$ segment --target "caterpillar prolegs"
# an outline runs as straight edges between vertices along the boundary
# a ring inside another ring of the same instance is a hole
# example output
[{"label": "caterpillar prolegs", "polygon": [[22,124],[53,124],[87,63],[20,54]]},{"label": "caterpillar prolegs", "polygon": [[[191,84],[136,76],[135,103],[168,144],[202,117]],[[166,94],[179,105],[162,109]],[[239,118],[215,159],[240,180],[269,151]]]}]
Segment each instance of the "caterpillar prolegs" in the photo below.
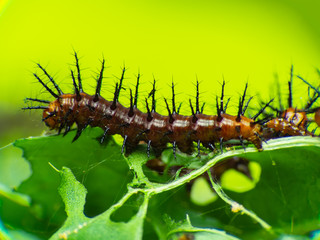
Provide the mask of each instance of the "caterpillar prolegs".
[{"label": "caterpillar prolegs", "polygon": [[205,115],[200,108],[199,99],[199,83],[196,84],[196,103],[194,107],[189,99],[191,116],[180,115],[175,103],[174,85],[172,82],[172,107],[170,108],[166,97],[164,101],[168,112],[167,116],[161,115],[155,111],[155,80],[150,95],[152,99],[152,105],[150,110],[148,98],[145,98],[146,114],[137,108],[140,75],[137,76],[137,81],[134,97],[130,89],[130,107],[125,107],[119,102],[119,98],[126,69],[123,68],[122,74],[115,86],[113,99],[109,101],[103,98],[100,94],[105,66],[105,62],[103,59],[94,96],[87,94],[83,89],[78,56],[75,52],[76,71],[71,70],[71,76],[74,88],[74,93],[63,93],[57,83],[39,63],[39,68],[48,79],[51,87],[35,73],[34,76],[38,81],[56,100],[52,101],[31,98],[27,98],[27,100],[48,105],[26,107],[22,109],[43,109],[43,120],[50,129],[55,129],[60,133],[64,128],[64,135],[68,133],[75,123],[77,127],[77,131],[73,141],[80,137],[83,130],[88,126],[102,128],[104,133],[101,139],[101,144],[107,135],[120,134],[123,138],[122,153],[125,149],[128,155],[142,141],[147,144],[147,154],[149,155],[152,146],[157,156],[166,148],[168,143],[172,144],[174,155],[177,148],[182,152],[190,154],[194,151],[194,143],[197,147],[198,153],[200,155],[200,145],[210,149],[215,149],[218,142],[222,153],[224,142],[236,139],[244,146],[244,141],[254,144],[257,149],[261,152],[264,138],[265,127],[257,119],[270,104],[272,100],[267,103],[251,118],[244,116],[251,98],[246,101],[247,83],[245,86],[244,93],[239,99],[238,115],[233,116],[226,113],[228,102],[224,105],[224,93],[225,81],[222,85],[221,96],[216,98],[217,115]]}]

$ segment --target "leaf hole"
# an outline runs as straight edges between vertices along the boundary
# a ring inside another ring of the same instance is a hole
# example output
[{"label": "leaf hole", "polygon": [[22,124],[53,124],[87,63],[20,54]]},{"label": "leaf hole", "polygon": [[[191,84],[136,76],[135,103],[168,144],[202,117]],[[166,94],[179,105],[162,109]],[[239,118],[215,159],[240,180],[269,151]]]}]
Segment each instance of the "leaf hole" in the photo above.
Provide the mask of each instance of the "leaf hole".
[{"label": "leaf hole", "polygon": [[129,222],[131,218],[135,216],[138,212],[143,202],[144,198],[145,197],[143,193],[138,193],[133,195],[120,207],[111,214],[110,219],[115,222]]}]

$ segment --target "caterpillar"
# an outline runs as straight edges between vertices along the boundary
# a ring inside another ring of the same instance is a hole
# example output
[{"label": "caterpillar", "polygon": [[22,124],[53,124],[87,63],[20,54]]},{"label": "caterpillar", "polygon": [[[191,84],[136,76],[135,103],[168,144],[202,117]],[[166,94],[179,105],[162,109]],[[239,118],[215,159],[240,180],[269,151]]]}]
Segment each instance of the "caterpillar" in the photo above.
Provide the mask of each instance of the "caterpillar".
[{"label": "caterpillar", "polygon": [[[137,78],[134,98],[130,88],[130,107],[125,107],[118,101],[124,78],[125,68],[123,68],[122,75],[115,87],[113,101],[107,101],[100,94],[105,66],[105,60],[102,60],[102,66],[97,81],[95,95],[89,95],[83,91],[78,55],[74,52],[76,71],[71,70],[71,76],[74,88],[74,93],[64,93],[50,74],[39,64],[36,64],[49,81],[45,83],[37,74],[33,74],[37,81],[56,99],[52,101],[26,97],[26,101],[39,102],[48,106],[29,106],[22,109],[43,109],[43,122],[51,129],[57,130],[59,135],[64,128],[64,136],[68,133],[73,125],[77,124],[77,130],[73,141],[77,140],[87,126],[102,128],[104,132],[100,140],[102,144],[107,135],[119,134],[123,137],[122,152],[126,149],[126,154],[130,154],[141,141],[147,143],[147,153],[149,157],[151,146],[157,157],[171,142],[174,156],[177,148],[182,152],[190,154],[194,151],[194,141],[196,145],[200,155],[200,144],[212,150],[216,148],[215,144],[219,142],[221,153],[223,149],[223,143],[237,138],[244,147],[244,140],[253,144],[261,152],[262,148],[263,132],[262,127],[256,119],[272,101],[268,102],[256,115],[251,118],[243,116],[252,97],[245,103],[246,93],[248,84],[245,85],[244,93],[239,99],[239,105],[237,117],[226,113],[228,102],[224,107],[224,92],[225,82],[223,82],[220,100],[216,98],[217,115],[206,115],[202,113],[203,107],[200,112],[199,101],[199,81],[196,85],[196,105],[194,109],[190,98],[189,100],[192,116],[181,115],[175,105],[175,97],[174,86],[172,82],[172,106],[171,110],[165,97],[164,101],[168,112],[167,116],[161,115],[155,111],[155,80],[153,84],[153,89],[149,95],[152,99],[152,106],[150,110],[147,97],[145,100],[147,113],[142,112],[137,107],[139,82],[140,74]],[[53,88],[48,87],[48,83],[52,84]]]},{"label": "caterpillar", "polygon": [[[284,108],[281,103],[280,96],[279,97],[279,105],[280,109],[274,107],[270,105],[268,107],[272,109],[272,110],[276,112],[277,117],[270,120],[266,122],[264,126],[266,126],[264,133],[264,137],[268,139],[269,138],[284,136],[300,136],[298,135],[307,136],[314,136],[314,132],[310,132],[306,129],[310,121],[307,117],[307,114],[312,112],[311,107],[316,101],[319,97],[319,94],[314,93],[312,97],[308,101],[306,105],[303,109],[298,109],[293,107],[292,89],[293,77],[293,64],[290,71],[290,79],[288,82],[288,93],[289,91],[287,102],[288,100],[288,107]],[[319,121],[320,119],[320,112],[319,114]],[[298,78],[302,79],[299,75]]]}]

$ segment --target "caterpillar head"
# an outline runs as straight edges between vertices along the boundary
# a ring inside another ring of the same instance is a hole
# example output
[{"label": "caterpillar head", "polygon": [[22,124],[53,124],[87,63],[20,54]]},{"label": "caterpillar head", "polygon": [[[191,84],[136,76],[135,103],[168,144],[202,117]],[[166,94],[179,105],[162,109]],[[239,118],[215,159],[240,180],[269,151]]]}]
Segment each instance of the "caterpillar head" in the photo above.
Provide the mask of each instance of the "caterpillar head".
[{"label": "caterpillar head", "polygon": [[43,120],[46,125],[52,130],[55,129],[59,129],[60,126],[62,121],[61,119],[62,119],[60,112],[60,104],[58,100],[55,100],[49,104],[48,108],[43,111]]}]

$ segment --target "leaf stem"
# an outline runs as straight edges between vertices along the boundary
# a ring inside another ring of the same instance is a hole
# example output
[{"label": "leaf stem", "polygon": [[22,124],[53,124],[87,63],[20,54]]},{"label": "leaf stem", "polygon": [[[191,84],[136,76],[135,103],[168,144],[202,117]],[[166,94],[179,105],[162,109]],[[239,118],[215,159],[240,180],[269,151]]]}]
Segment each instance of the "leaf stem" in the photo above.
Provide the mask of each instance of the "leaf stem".
[{"label": "leaf stem", "polygon": [[258,217],[255,213],[247,209],[242,205],[228,197],[224,192],[219,184],[215,183],[212,177],[211,171],[207,171],[212,187],[221,199],[231,206],[231,211],[235,213],[240,212],[247,215],[256,221],[266,230],[272,233],[271,226],[262,219]]}]

